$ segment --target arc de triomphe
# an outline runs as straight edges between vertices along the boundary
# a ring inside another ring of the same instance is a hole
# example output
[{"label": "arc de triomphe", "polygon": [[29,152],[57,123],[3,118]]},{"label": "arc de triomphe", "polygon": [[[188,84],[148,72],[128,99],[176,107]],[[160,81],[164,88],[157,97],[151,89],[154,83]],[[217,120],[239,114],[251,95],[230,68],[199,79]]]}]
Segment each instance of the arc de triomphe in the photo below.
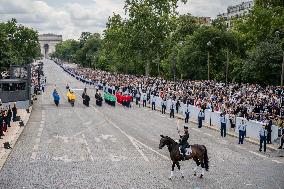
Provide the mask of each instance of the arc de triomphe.
[{"label": "arc de triomphe", "polygon": [[61,42],[62,42],[62,35],[48,34],[41,34],[43,35],[39,35],[39,41],[41,49],[41,52],[44,57],[45,58],[49,58],[49,54],[54,52],[55,50],[55,45]]}]

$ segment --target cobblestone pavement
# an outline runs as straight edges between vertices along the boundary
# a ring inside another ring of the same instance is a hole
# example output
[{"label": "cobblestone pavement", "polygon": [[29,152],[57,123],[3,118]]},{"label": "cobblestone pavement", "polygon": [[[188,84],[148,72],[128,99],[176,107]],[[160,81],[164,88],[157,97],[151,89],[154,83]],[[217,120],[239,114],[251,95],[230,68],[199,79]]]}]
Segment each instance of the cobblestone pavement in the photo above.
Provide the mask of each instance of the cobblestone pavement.
[{"label": "cobblestone pavement", "polygon": [[[118,105],[114,108],[105,104],[101,107],[94,106],[94,89],[90,87],[89,92],[91,99],[91,107],[84,107],[80,96],[83,91],[77,91],[77,100],[73,109],[66,100],[66,92],[65,85],[70,82],[72,88],[82,89],[84,85],[65,73],[51,61],[45,61],[45,68],[47,79],[47,88],[45,93],[35,102],[29,122],[0,173],[0,188],[10,189],[23,188],[34,188],[38,189],[45,188],[114,188],[200,188],[262,188],[277,189],[283,188],[284,182],[284,159],[279,157],[279,152],[269,151],[265,154],[259,153],[256,145],[248,143],[241,146],[237,144],[237,139],[232,137],[220,138],[218,132],[204,128],[198,129],[195,124],[190,123],[190,143],[205,144],[209,152],[210,168],[203,179],[192,176],[195,165],[192,160],[180,163],[186,177],[182,179],[180,173],[176,170],[174,180],[168,180],[171,168],[171,163],[169,159],[169,153],[166,148],[161,150],[158,149],[160,133],[178,139],[176,127],[183,128],[182,120],[170,119],[168,115],[162,117],[161,112],[135,107],[128,109]],[[61,97],[61,105],[56,109],[51,94],[56,84]]]}]

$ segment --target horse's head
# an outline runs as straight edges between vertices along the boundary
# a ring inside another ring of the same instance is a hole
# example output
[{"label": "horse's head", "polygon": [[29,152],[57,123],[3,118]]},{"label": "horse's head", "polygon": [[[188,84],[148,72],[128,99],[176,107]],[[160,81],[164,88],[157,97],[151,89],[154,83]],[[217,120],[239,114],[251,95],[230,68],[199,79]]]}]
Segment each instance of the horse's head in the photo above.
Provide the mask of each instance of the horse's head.
[{"label": "horse's head", "polygon": [[174,141],[169,137],[167,136],[160,135],[161,137],[159,147],[159,149],[162,149],[164,146],[169,145]]}]

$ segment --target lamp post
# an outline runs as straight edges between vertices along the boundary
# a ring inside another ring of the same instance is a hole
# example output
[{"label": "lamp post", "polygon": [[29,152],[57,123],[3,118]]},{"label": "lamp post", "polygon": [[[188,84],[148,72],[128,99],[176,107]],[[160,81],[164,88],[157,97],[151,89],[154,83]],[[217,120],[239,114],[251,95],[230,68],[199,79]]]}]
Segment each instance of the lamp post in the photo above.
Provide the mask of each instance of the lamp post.
[{"label": "lamp post", "polygon": [[[207,68],[208,70],[207,75],[207,79],[210,80],[210,52],[208,48],[208,52],[207,57],[208,55],[207,60]],[[216,39],[221,38],[219,37],[214,37],[212,40],[207,42],[207,46],[210,47],[212,46],[212,42],[210,42]]]},{"label": "lamp post", "polygon": [[[284,72],[284,50],[282,50],[282,55],[283,53],[282,57],[283,57],[282,63],[281,78],[281,87],[283,87]],[[275,34],[278,39],[280,38],[281,31],[280,33],[280,31],[276,31]]]},{"label": "lamp post", "polygon": [[[208,68],[207,72],[208,70],[207,75],[207,79],[210,80],[210,51],[208,50],[207,64],[207,70]],[[211,42],[210,40],[207,44],[207,46],[209,46],[210,47],[212,43]]]}]

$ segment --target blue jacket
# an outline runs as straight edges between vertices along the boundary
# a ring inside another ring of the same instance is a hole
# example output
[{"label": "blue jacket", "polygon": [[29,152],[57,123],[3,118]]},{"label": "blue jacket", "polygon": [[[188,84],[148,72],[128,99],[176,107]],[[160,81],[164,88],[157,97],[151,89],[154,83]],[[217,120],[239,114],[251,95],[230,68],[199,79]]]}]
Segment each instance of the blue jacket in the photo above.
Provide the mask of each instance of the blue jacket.
[{"label": "blue jacket", "polygon": [[55,101],[59,101],[60,99],[60,97],[57,92],[53,92],[53,94],[52,94]]}]

